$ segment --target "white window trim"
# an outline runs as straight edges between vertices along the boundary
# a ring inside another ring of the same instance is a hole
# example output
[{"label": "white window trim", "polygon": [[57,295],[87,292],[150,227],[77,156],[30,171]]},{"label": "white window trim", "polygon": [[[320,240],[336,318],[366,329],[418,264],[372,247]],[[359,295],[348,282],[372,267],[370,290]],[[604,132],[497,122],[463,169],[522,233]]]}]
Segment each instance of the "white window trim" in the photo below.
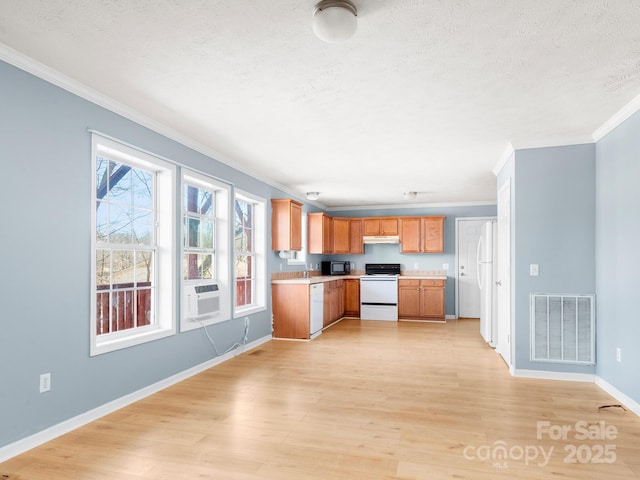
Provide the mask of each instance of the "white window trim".
[{"label": "white window trim", "polygon": [[[181,300],[180,331],[185,332],[231,319],[231,303],[233,296],[230,280],[231,276],[230,267],[232,255],[230,248],[230,204],[231,190],[230,185],[200,173],[184,168],[182,172],[180,210],[180,260]],[[183,232],[184,224],[183,220],[184,204],[184,188],[185,184],[199,185],[215,192],[215,234],[214,257],[215,265],[214,270],[215,274],[212,280],[184,280],[182,269],[184,250]],[[185,304],[185,287],[196,285],[207,285],[213,283],[217,284],[220,292],[220,310],[218,314],[200,319],[191,319],[186,317],[184,308]]]},{"label": "white window trim", "polygon": [[[94,133],[92,133],[92,143],[91,160],[92,167],[91,196],[92,200],[91,229],[91,266],[90,355],[94,356],[145,343],[176,334],[175,308],[176,302],[176,282],[175,268],[176,262],[175,193],[176,166],[164,160]],[[156,236],[157,252],[155,276],[156,284],[154,303],[155,325],[103,335],[96,335],[96,297],[97,293],[96,278],[96,253],[98,245],[96,239],[96,158],[99,152],[130,165],[157,173],[156,191],[154,192],[155,206],[157,213],[157,225]]]},{"label": "white window trim", "polygon": [[[266,214],[266,199],[240,190],[235,189],[232,209],[233,220],[235,221],[235,200],[238,199],[255,204],[254,217],[254,224],[255,266],[254,304],[247,306],[236,306],[235,297],[236,274],[235,270],[233,271],[234,297],[234,318],[251,314],[266,310],[267,272],[267,259],[266,255],[267,247]],[[234,266],[235,264],[235,248],[233,252]]]}]

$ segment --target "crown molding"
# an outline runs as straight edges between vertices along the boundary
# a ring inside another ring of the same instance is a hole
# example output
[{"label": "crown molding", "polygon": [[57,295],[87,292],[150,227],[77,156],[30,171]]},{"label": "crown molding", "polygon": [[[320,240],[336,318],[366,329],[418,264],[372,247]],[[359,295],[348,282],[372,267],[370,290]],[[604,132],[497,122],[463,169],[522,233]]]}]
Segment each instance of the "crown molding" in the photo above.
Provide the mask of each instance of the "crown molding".
[{"label": "crown molding", "polygon": [[624,106],[595,131],[592,136],[592,141],[597,142],[634,114],[640,110],[640,95],[638,95],[627,104]]}]

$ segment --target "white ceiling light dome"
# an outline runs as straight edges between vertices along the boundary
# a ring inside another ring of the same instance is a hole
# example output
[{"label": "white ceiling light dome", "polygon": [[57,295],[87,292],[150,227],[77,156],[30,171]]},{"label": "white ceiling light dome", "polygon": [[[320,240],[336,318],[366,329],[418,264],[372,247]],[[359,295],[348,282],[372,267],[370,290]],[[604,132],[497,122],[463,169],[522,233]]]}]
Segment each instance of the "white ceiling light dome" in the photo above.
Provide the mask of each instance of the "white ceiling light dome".
[{"label": "white ceiling light dome", "polygon": [[354,4],[348,0],[339,1],[335,0],[323,0],[315,5],[313,13],[313,30],[317,37],[326,42],[331,43],[335,43],[345,41],[355,34],[357,27],[357,10]]}]

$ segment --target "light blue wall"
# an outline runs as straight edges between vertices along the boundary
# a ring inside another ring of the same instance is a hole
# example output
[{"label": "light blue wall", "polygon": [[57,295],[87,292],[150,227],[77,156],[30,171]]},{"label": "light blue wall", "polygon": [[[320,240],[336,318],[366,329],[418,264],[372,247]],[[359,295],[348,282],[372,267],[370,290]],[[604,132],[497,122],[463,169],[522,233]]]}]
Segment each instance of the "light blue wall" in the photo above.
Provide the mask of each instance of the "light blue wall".
[{"label": "light blue wall", "polygon": [[[638,246],[640,237],[640,191],[638,187],[640,178],[640,113],[636,113],[598,142],[596,148],[596,258],[598,337],[598,363],[597,372],[599,376],[635,401],[640,403],[640,384],[638,373],[640,366],[640,324],[638,302],[638,273],[640,269],[640,250]],[[619,346],[622,350],[622,362],[616,362],[616,350]]]},{"label": "light blue wall", "polygon": [[327,258],[354,262],[356,269],[363,270],[366,263],[400,263],[402,270],[416,270],[415,265],[418,264],[418,270],[442,270],[443,264],[449,264],[449,269],[445,292],[445,310],[447,315],[455,315],[455,219],[461,217],[488,217],[496,215],[496,205],[482,205],[478,206],[462,206],[415,208],[401,208],[369,210],[361,210],[329,212],[334,217],[406,216],[445,215],[444,234],[444,254],[401,254],[399,244],[369,244],[364,246],[364,255],[333,255]]},{"label": "light blue wall", "polygon": [[[535,362],[530,361],[530,346],[529,294],[537,293],[594,294],[595,290],[595,144],[578,145],[521,150],[515,151],[513,194],[515,207],[512,212],[512,222],[514,235],[512,257],[513,266],[512,286],[515,304],[513,309],[515,314],[513,338],[515,334],[515,368],[582,373],[595,373],[595,367]],[[533,277],[529,275],[529,264],[539,264],[539,276]]]},{"label": "light blue wall", "polygon": [[[11,443],[209,360],[215,355],[203,331],[199,329],[142,345],[95,357],[89,357],[90,270],[91,144],[87,128],[93,128],[141,148],[229,181],[238,188],[267,199],[290,196],[281,191],[190,149],[122,117],[7,64],[0,62],[0,206],[1,211],[0,261],[0,446]],[[220,352],[243,338],[244,322],[241,318],[212,326],[209,330]],[[271,299],[269,286],[266,311],[251,315],[250,342],[271,334]],[[38,393],[39,375],[46,372],[52,373],[52,390],[46,394]],[[281,263],[276,254],[268,251],[268,272],[277,271]],[[270,238],[270,208],[266,224]],[[318,210],[313,206],[305,204],[305,210]]]}]

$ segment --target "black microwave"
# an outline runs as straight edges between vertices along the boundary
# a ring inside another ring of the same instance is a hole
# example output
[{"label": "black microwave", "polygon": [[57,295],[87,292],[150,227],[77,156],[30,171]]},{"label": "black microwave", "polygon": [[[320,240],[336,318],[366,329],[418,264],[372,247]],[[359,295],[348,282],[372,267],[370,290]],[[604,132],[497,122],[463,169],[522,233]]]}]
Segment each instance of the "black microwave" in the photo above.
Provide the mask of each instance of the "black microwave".
[{"label": "black microwave", "polygon": [[346,275],[350,274],[350,262],[344,261],[321,261],[321,271],[322,275]]}]

